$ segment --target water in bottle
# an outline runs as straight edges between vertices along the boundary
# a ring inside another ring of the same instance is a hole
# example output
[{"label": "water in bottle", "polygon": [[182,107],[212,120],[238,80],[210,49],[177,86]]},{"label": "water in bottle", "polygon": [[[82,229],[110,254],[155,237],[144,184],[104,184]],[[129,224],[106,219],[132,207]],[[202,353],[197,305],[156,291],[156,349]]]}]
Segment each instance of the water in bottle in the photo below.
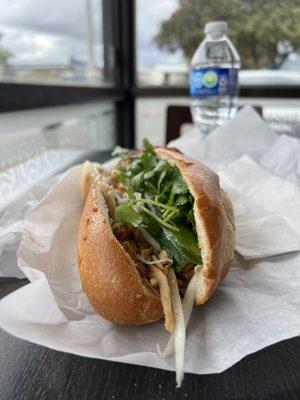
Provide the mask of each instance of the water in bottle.
[{"label": "water in bottle", "polygon": [[227,36],[227,23],[223,21],[206,22],[205,29],[206,36],[199,46],[194,55],[191,62],[190,81],[191,109],[194,125],[195,123],[203,134],[208,133],[234,116],[237,108],[238,88],[238,71],[240,67],[240,59],[237,51]]}]

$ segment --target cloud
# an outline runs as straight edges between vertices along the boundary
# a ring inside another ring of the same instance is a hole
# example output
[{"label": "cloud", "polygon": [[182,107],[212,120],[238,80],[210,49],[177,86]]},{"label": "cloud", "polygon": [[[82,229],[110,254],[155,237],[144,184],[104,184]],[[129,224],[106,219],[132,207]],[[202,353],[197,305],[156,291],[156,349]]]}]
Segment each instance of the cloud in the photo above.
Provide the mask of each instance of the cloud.
[{"label": "cloud", "polygon": [[[1,45],[10,50],[13,55],[10,63],[17,64],[63,64],[67,63],[71,56],[81,60],[86,60],[88,52],[88,42],[86,0],[0,0],[1,13],[0,14],[0,30],[3,34]],[[98,65],[103,64],[102,37],[102,15],[98,0],[92,0],[92,12],[94,31],[94,50]]]},{"label": "cloud", "polygon": [[12,64],[32,65],[35,64],[48,64],[52,65],[57,64],[67,64],[71,56],[77,59],[86,60],[87,56],[87,44],[82,40],[76,40],[76,38],[68,37],[67,38],[59,35],[52,35],[43,33],[33,34],[32,31],[28,31],[16,28],[7,28],[2,42],[4,47],[9,49],[13,54],[11,61]]},{"label": "cloud", "polygon": [[[1,45],[9,50],[13,55],[10,62],[14,64],[66,64],[71,56],[81,60],[87,60],[88,54],[88,44],[86,0],[0,0],[1,11],[0,16],[0,30],[3,34]],[[136,30],[137,58],[138,66],[150,66],[154,64],[171,64],[183,62],[184,58],[180,52],[173,54],[159,50],[153,41],[154,35],[158,32],[161,21],[169,17],[178,6],[178,0],[136,0],[136,17],[137,25]],[[103,65],[103,45],[101,0],[91,0],[94,31],[94,50],[98,65]]]},{"label": "cloud", "polygon": [[[65,36],[78,37],[83,38],[87,33],[86,0],[0,0],[1,11],[0,16],[0,24],[4,26],[33,31],[40,33],[45,33]],[[94,7],[97,3],[93,1]]]},{"label": "cloud", "polygon": [[136,14],[137,24],[136,30],[137,56],[138,66],[150,66],[154,64],[167,64],[182,63],[184,62],[184,58],[181,52],[176,52],[172,54],[168,52],[159,50],[154,42],[153,38],[159,31],[160,25],[163,20],[168,19],[171,15],[178,7],[178,0],[162,0],[158,1],[148,0],[137,0],[137,16]]}]

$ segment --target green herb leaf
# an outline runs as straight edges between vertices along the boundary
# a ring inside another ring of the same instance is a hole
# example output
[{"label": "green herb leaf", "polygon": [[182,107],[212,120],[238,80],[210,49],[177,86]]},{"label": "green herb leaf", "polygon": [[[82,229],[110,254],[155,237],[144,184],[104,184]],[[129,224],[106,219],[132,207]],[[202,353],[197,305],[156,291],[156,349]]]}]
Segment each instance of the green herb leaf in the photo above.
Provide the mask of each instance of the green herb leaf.
[{"label": "green herb leaf", "polygon": [[143,141],[144,149],[144,150],[140,158],[143,165],[144,169],[150,169],[155,168],[155,166],[157,162],[157,156],[152,145],[151,144],[145,137]]},{"label": "green herb leaf", "polygon": [[173,266],[175,270],[175,272],[180,272],[185,266],[191,262],[185,255],[178,251],[178,250],[171,241],[166,238],[167,237],[163,237],[158,240],[162,248],[166,250],[172,258],[173,260]]},{"label": "green herb leaf", "polygon": [[174,204],[175,194],[176,193],[172,192],[171,193],[169,197],[167,205],[168,203],[168,205],[172,205]]},{"label": "green herb leaf", "polygon": [[144,172],[145,171],[143,171],[139,173],[132,178],[131,183],[132,187],[137,191],[141,188],[143,180]]},{"label": "green herb leaf", "polygon": [[147,152],[153,152],[154,154],[154,149],[152,145],[148,139],[147,138],[143,138],[143,143],[144,151]]},{"label": "green herb leaf", "polygon": [[126,222],[134,226],[135,227],[137,227],[142,224],[143,219],[142,215],[137,212],[133,209],[132,205],[125,203],[127,204],[123,204],[118,207],[117,208],[115,214],[115,220],[118,222],[122,222],[120,221]]},{"label": "green herb leaf", "polygon": [[158,190],[161,190],[161,186],[168,173],[168,170],[165,168],[161,173],[158,180]]},{"label": "green herb leaf", "polygon": [[130,199],[135,199],[135,193],[134,188],[130,186],[130,187],[127,188],[127,193]]},{"label": "green herb leaf", "polygon": [[[142,153],[130,153],[119,162],[119,177],[130,199],[128,203],[117,208],[116,213],[116,219],[124,221],[136,226],[143,225],[159,243],[167,250],[174,261],[174,267],[177,273],[190,262],[198,264],[202,263],[197,241],[193,209],[194,199],[190,193],[188,187],[176,166],[171,164],[166,160],[159,157],[148,140],[144,139],[144,149]],[[136,198],[135,192],[141,193],[141,199]],[[138,212],[133,208],[133,204],[137,205]]]},{"label": "green herb leaf", "polygon": [[130,164],[127,167],[128,172],[133,176],[138,173],[142,171],[140,170],[144,170],[143,169],[141,165],[141,161],[140,158],[136,158],[132,160],[131,160]]},{"label": "green herb leaf", "polygon": [[155,167],[151,170],[145,173],[145,179],[150,179],[154,177],[155,175],[161,171],[163,171],[166,166],[166,164],[165,160],[159,160]]},{"label": "green herb leaf", "polygon": [[195,220],[194,213],[193,209],[190,209],[187,215],[187,217],[193,228],[194,233],[196,234],[195,224]]},{"label": "green herb leaf", "polygon": [[159,223],[150,216],[147,214],[143,213],[143,225],[147,227],[147,231],[157,240],[161,237],[162,233],[162,231]]},{"label": "green herb leaf", "polygon": [[189,196],[185,194],[186,195],[182,195],[177,198],[175,202],[175,206],[177,207],[182,206],[189,202],[190,201]]},{"label": "green herb leaf", "polygon": [[139,209],[150,216],[157,222],[162,226],[169,229],[170,230],[174,231],[178,231],[178,229],[176,226],[169,224],[171,223],[166,222],[159,217],[154,213],[151,211],[146,207],[140,204],[139,207]]},{"label": "green herb leaf", "polygon": [[127,149],[123,148],[119,146],[116,146],[112,153],[112,156],[115,156],[122,157],[128,153],[130,151]]},{"label": "green herb leaf", "polygon": [[172,193],[177,194],[184,194],[189,193],[189,190],[187,185],[180,174],[178,172],[178,174],[173,184],[172,189]]},{"label": "green herb leaf", "polygon": [[173,245],[177,250],[180,253],[185,257],[191,261],[197,264],[201,264],[202,262],[201,253],[197,243],[197,239],[193,232],[186,227],[176,225],[179,229],[177,232],[171,231],[164,227],[162,228],[164,233],[166,237]]}]

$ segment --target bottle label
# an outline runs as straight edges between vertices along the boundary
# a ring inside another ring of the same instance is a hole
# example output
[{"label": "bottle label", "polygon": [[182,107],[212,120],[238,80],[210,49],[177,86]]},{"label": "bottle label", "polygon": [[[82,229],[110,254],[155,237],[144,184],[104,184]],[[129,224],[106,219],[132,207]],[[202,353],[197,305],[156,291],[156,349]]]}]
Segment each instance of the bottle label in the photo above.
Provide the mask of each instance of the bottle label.
[{"label": "bottle label", "polygon": [[230,96],[234,96],[238,94],[238,69],[230,68],[203,68],[205,69],[192,70],[190,74],[190,95],[194,97],[203,97],[215,95]]}]

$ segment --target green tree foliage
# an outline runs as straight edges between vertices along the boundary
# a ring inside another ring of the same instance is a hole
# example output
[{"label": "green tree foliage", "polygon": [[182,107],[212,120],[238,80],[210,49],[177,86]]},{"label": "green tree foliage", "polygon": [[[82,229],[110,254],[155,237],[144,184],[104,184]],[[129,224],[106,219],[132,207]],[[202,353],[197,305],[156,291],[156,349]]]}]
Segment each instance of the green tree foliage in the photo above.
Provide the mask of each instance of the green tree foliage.
[{"label": "green tree foliage", "polygon": [[[6,66],[8,63],[9,58],[12,56],[11,52],[8,50],[2,47],[0,43],[0,45],[0,65],[2,65]],[[0,33],[0,41],[1,43],[2,37],[3,39],[3,34]]]},{"label": "green tree foliage", "polygon": [[229,25],[229,36],[237,48],[241,58],[243,68],[276,68],[292,49],[296,50],[300,49],[300,0],[179,0],[179,6],[169,19],[162,22],[159,32],[154,39],[159,48],[164,48],[172,52],[181,49],[189,61],[204,36],[203,28],[205,23],[212,20],[226,20]]}]

